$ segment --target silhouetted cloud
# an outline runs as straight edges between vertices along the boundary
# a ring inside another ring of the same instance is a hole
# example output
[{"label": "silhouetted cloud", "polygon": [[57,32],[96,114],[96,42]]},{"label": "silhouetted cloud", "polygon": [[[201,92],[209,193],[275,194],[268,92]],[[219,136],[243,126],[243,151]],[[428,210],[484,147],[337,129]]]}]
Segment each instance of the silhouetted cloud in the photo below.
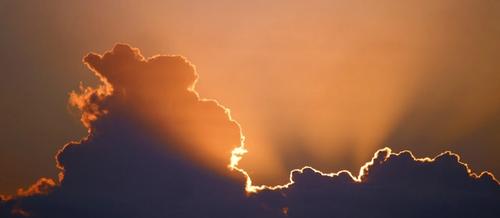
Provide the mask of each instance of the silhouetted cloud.
[{"label": "silhouetted cloud", "polygon": [[458,155],[448,152],[443,153],[434,158],[416,159],[409,150],[393,154],[389,148],[378,150],[373,159],[362,167],[358,176],[353,176],[349,171],[343,171],[333,174],[326,174],[309,167],[292,171],[289,185],[265,188],[257,197],[262,201],[270,200],[272,207],[285,211],[289,217],[453,217],[497,217],[500,212],[500,191],[498,183],[491,173],[485,172],[478,175],[472,173],[466,164],[461,163]]},{"label": "silhouetted cloud", "polygon": [[[83,60],[101,79],[102,85],[97,88],[83,88],[82,93],[71,93],[71,103],[82,110],[82,121],[89,129],[88,137],[78,142],[67,143],[57,154],[57,164],[61,171],[60,181],[56,184],[51,180],[42,180],[13,199],[2,203],[2,217],[29,215],[35,217],[253,217],[261,210],[247,198],[244,189],[245,176],[227,169],[232,149],[239,146],[241,138],[238,125],[230,119],[225,109],[212,100],[201,100],[191,89],[196,81],[197,75],[192,65],[180,56],[157,56],[147,60],[142,57],[138,50],[119,44],[103,55],[89,54]],[[211,149],[221,152],[219,156],[206,151]],[[215,171],[216,166],[221,170]]]},{"label": "silhouetted cloud", "polygon": [[146,60],[138,50],[123,44],[119,44],[103,55],[89,54],[83,60],[103,82],[98,88],[82,87],[80,93],[72,92],[70,103],[82,111],[82,121],[89,130],[89,135],[80,141],[67,143],[57,154],[57,167],[62,171],[58,180],[43,178],[27,189],[20,189],[16,196],[0,196],[0,217],[48,217],[52,218],[149,217],[420,217],[494,217],[500,213],[500,195],[499,184],[491,174],[485,172],[479,175],[473,174],[466,165],[460,162],[458,155],[446,151],[433,159],[417,159],[408,151],[393,153],[387,148],[378,151],[372,160],[362,167],[357,177],[346,170],[335,174],[326,174],[308,167],[291,171],[290,184],[279,186],[255,186],[243,169],[237,168],[238,161],[246,151],[243,145],[243,138],[239,125],[231,119],[228,110],[213,100],[201,99],[193,89],[198,76],[193,66],[185,59],[179,56],[156,56]]}]

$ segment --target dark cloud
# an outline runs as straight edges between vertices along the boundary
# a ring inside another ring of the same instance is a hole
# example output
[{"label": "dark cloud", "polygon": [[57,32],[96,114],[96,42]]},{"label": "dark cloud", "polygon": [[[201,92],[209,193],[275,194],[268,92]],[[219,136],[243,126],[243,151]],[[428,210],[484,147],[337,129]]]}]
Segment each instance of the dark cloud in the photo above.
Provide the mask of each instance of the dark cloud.
[{"label": "dark cloud", "polygon": [[258,197],[267,200],[272,199],[272,207],[285,209],[289,217],[454,217],[497,217],[500,212],[500,191],[498,183],[491,173],[484,172],[479,175],[471,173],[467,165],[460,162],[459,156],[450,152],[445,152],[432,159],[416,159],[411,152],[392,153],[389,148],[385,148],[378,151],[372,160],[362,167],[359,175],[355,177],[348,171],[344,171],[334,174],[326,174],[309,167],[292,171],[290,184],[273,190],[266,190],[261,192]]},{"label": "dark cloud", "polygon": [[245,193],[249,179],[243,169],[231,170],[227,166],[231,160],[233,166],[244,152],[239,124],[232,120],[227,109],[213,100],[201,99],[193,89],[198,76],[193,66],[181,56],[156,56],[146,60],[138,50],[121,43],[102,56],[95,54],[86,55],[84,61],[101,80],[102,84],[96,88],[82,87],[81,93],[71,93],[71,103],[82,111],[82,121],[89,130],[89,135],[80,141],[67,143],[56,155],[57,165],[61,172],[58,181],[44,178],[25,190],[20,189],[16,196],[0,196],[0,217],[70,217],[75,218],[94,217],[270,217],[491,217],[500,214],[500,192],[498,183],[490,173],[473,174],[466,165],[460,162],[458,155],[446,152],[433,159],[417,159],[409,152],[393,153],[388,149],[379,150],[373,159],[361,168],[359,176],[355,177],[347,170],[334,174],[325,174],[308,167],[292,171],[289,184],[275,187],[252,186],[258,193]]}]

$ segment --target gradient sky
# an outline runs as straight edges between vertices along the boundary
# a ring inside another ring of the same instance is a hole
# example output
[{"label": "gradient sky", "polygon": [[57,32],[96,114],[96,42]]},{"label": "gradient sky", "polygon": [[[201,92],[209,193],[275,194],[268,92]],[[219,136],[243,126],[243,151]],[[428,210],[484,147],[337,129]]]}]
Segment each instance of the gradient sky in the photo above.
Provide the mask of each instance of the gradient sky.
[{"label": "gradient sky", "polygon": [[286,182],[289,170],[307,165],[326,171],[355,170],[370,158],[377,149],[386,146],[399,150],[409,149],[419,156],[433,156],[445,150],[455,151],[477,171],[488,170],[500,175],[500,54],[500,1],[487,0],[369,1],[290,1],[123,1],[119,4],[113,1],[0,1],[0,47],[4,49],[1,55],[0,106],[2,114],[0,121],[0,193],[12,193],[19,187],[25,187],[43,176],[55,177],[54,152],[69,140],[76,140],[87,134],[79,122],[79,114],[67,105],[68,93],[78,88],[80,80],[85,84],[95,84],[96,80],[80,61],[90,50],[102,53],[117,42],[125,42],[140,48],[145,57],[160,53],[184,55],[195,64],[200,77],[195,89],[204,97],[217,99],[231,110],[233,117],[241,124],[249,152],[240,163],[258,184],[276,184]]}]

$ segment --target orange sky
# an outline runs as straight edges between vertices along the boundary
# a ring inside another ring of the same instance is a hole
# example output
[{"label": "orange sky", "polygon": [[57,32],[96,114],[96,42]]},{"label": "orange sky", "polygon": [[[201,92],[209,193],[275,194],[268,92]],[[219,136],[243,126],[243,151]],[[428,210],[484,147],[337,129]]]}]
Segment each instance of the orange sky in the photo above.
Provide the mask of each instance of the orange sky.
[{"label": "orange sky", "polygon": [[55,176],[53,152],[68,140],[81,138],[86,133],[78,122],[78,116],[66,106],[68,93],[78,87],[79,80],[90,85],[97,82],[81,63],[82,56],[91,51],[102,52],[117,42],[126,42],[141,49],[145,56],[157,54],[179,54],[185,56],[195,65],[200,76],[196,89],[202,97],[214,98],[230,109],[233,117],[241,124],[249,152],[240,163],[257,183],[283,183],[291,169],[309,165],[324,171],[357,170],[379,147],[390,146],[396,150],[409,149],[419,156],[433,156],[444,150],[455,150],[473,169],[500,172],[500,89],[500,65],[498,61],[500,46],[500,3],[496,1],[439,0],[411,1],[326,1],[299,1],[147,1],[124,1],[118,5],[111,1],[88,1],[81,3],[62,1],[47,1],[43,2],[21,1],[0,3],[0,24],[5,31],[0,35],[2,76],[0,91],[2,113],[0,135],[0,174],[0,193],[11,192],[21,184],[28,185],[41,176]]}]

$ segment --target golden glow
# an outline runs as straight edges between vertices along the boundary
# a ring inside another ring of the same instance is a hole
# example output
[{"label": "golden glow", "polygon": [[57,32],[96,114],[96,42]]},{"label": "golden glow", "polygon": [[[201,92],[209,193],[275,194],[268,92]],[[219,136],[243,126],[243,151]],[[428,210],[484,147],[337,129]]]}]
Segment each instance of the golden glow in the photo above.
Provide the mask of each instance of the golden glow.
[{"label": "golden glow", "polygon": [[[306,166],[292,170],[289,174],[288,183],[281,185],[260,185],[252,180],[252,176],[245,166],[240,166],[244,155],[248,153],[241,125],[232,118],[230,110],[221,104],[217,100],[202,98],[195,89],[198,76],[194,66],[184,58],[180,56],[155,56],[151,58],[144,58],[137,49],[130,49],[129,45],[118,44],[113,50],[101,55],[89,54],[85,59],[86,63],[100,78],[103,84],[97,88],[81,88],[81,94],[72,94],[70,99],[73,104],[83,111],[82,122],[90,129],[91,123],[107,113],[106,108],[101,108],[99,104],[107,97],[119,98],[113,102],[117,104],[113,109],[120,110],[120,106],[132,108],[130,116],[137,114],[154,132],[164,136],[166,140],[172,139],[180,140],[182,146],[176,149],[183,151],[181,154],[188,156],[219,172],[223,173],[222,164],[231,170],[239,172],[246,177],[245,190],[249,193],[254,193],[266,189],[273,190],[286,188],[295,182],[292,177],[293,173],[302,173],[306,168],[324,176],[334,177],[341,173],[346,173],[356,182],[362,182],[370,166],[377,160],[383,161],[392,155],[397,156],[408,152],[414,161],[431,162],[435,160],[430,158],[415,158],[411,152],[406,150],[399,153],[393,153],[390,148],[379,149],[370,161],[365,163],[359,170],[356,177],[348,170],[343,170],[336,173],[325,173],[310,166]],[[466,164],[460,162],[459,156],[448,151],[437,156],[445,154],[456,156],[459,163],[465,166],[470,176],[478,178],[469,168]],[[42,179],[39,183],[47,184],[49,188],[55,185],[54,180],[46,181]],[[22,193],[41,192],[34,189],[43,185],[35,185],[32,189]],[[138,73],[142,74],[143,80],[137,81],[135,77]],[[113,66],[119,62],[118,68],[108,67],[109,62]],[[226,162],[229,155],[229,163]]]},{"label": "golden glow", "polygon": [[47,194],[55,185],[56,187],[56,183],[53,179],[47,178],[43,178],[42,176],[37,182],[26,189],[21,189],[23,188],[18,189],[16,196],[29,196],[34,195]]},{"label": "golden glow", "polygon": [[[500,184],[492,174],[486,171],[478,175],[472,172],[468,165],[461,162],[461,157],[449,151],[444,152],[433,158],[416,158],[411,151],[405,150],[394,154],[391,149],[387,147],[377,150],[371,160],[363,165],[355,177],[349,170],[342,170],[335,173],[326,173],[307,165],[301,168],[294,169],[289,173],[288,182],[281,185],[258,185],[247,170],[239,165],[247,151],[241,125],[231,117],[230,110],[222,105],[217,100],[201,98],[195,88],[198,76],[193,65],[181,56],[156,56],[147,59],[142,56],[138,49],[131,49],[127,44],[117,44],[113,49],[103,55],[89,54],[84,60],[101,80],[102,84],[96,88],[80,86],[81,94],[71,93],[70,98],[70,103],[82,110],[82,122],[89,130],[90,137],[94,122],[109,113],[107,109],[113,111],[118,118],[135,119],[134,114],[141,118],[135,122],[137,128],[152,127],[153,134],[160,133],[166,140],[174,139],[179,141],[166,141],[165,146],[169,148],[179,146],[183,146],[175,149],[183,151],[182,155],[188,156],[210,168],[220,172],[227,172],[225,168],[221,167],[221,162],[231,170],[239,172],[246,178],[245,185],[245,191],[250,194],[265,190],[275,190],[287,188],[294,184],[293,173],[303,173],[306,169],[311,170],[323,176],[334,177],[342,173],[348,174],[354,182],[361,183],[369,172],[369,168],[378,161],[383,162],[392,156],[409,155],[413,161],[430,163],[443,155],[454,156],[459,164],[464,166],[469,176],[477,179],[487,174]],[[53,179],[41,178],[33,185],[27,189],[18,189],[17,196],[29,196],[35,194],[44,194],[49,192],[58,185]],[[64,180],[63,167],[58,164],[58,168],[62,170],[59,176],[59,181]],[[143,79],[138,81],[135,77],[138,73],[142,73]],[[1,200],[8,199],[13,196],[0,196]],[[288,213],[288,208],[281,208],[284,214]],[[230,153],[228,165],[226,158]],[[111,106],[105,103],[112,102]],[[183,142],[178,144],[174,142]]]},{"label": "golden glow", "polygon": [[233,150],[232,153],[229,166],[227,166],[231,169],[236,169],[239,161],[243,158],[241,157],[248,151],[242,146],[240,147],[238,147]]},{"label": "golden glow", "polygon": [[[341,169],[357,170],[378,148],[389,146],[399,150],[410,149],[418,156],[429,156],[445,150],[458,152],[478,169],[500,172],[499,147],[500,77],[498,55],[500,48],[500,31],[498,27],[500,1],[411,0],[407,1],[369,0],[334,1],[330,0],[299,1],[295,0],[154,1],[139,5],[131,0],[118,4],[112,1],[61,1],[54,6],[49,3],[39,9],[21,1],[10,1],[16,13],[4,13],[6,49],[5,72],[19,81],[3,80],[2,87],[8,88],[5,102],[21,101],[23,106],[6,105],[7,112],[20,115],[6,121],[15,128],[5,128],[2,144],[14,144],[5,149],[16,150],[16,158],[22,157],[24,145],[43,143],[51,150],[84,132],[69,124],[72,120],[60,105],[66,96],[55,96],[72,88],[82,79],[87,84],[96,83],[95,78],[83,70],[77,60],[89,50],[104,51],[118,40],[140,47],[147,57],[157,53],[184,55],[196,64],[203,76],[196,85],[201,98],[215,98],[233,111],[233,116],[244,128],[248,152],[239,163],[239,167],[246,169],[256,183],[269,184],[285,183],[290,170],[301,167],[305,163],[326,171]],[[51,151],[42,151],[45,155],[29,155],[38,158],[26,162],[31,170],[8,171],[16,159],[6,151],[1,158],[7,163],[0,165],[2,171],[21,175],[8,184],[3,184],[0,188],[13,191],[15,182],[27,184],[42,175],[57,175],[50,167],[38,168],[51,164],[51,160],[43,161]],[[25,129],[18,125],[31,122],[37,113],[41,124]],[[38,94],[28,95],[18,91],[17,83]],[[38,61],[34,64],[17,64],[28,57]],[[221,150],[219,159],[231,155],[231,150]],[[212,151],[198,151],[200,157]],[[48,30],[40,37],[37,30]],[[22,19],[33,15],[38,20]],[[18,133],[33,137],[17,137]],[[50,106],[40,102],[52,102]]]}]

